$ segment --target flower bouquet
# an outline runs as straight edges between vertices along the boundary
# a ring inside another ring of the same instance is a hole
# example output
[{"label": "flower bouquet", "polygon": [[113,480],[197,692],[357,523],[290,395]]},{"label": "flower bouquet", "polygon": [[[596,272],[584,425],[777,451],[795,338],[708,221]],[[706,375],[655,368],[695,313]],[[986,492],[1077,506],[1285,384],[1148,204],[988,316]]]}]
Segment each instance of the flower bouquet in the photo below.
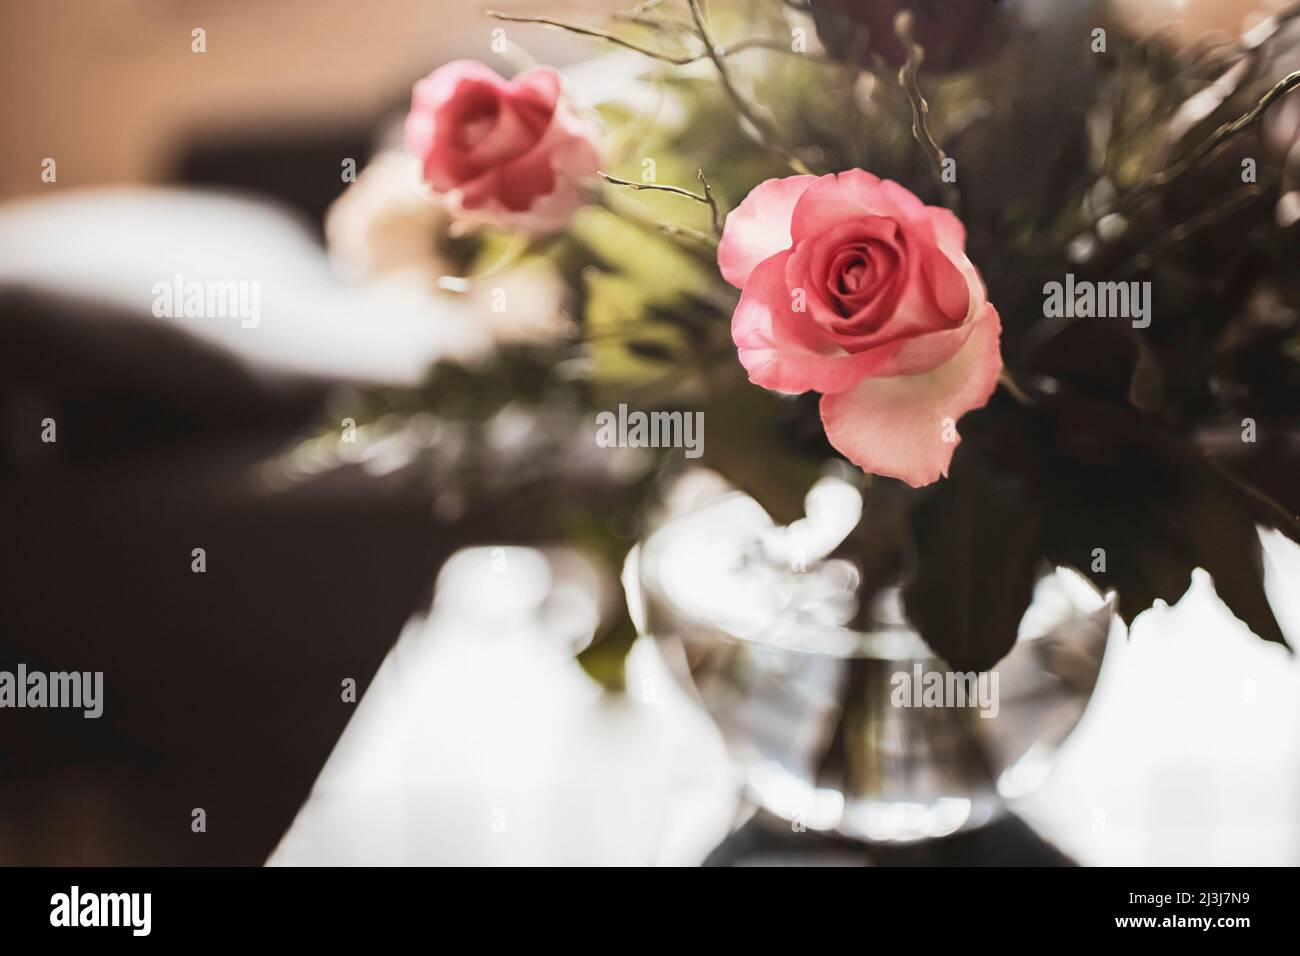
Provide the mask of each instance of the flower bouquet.
[{"label": "flower bouquet", "polygon": [[[450,519],[478,515],[485,536],[574,541],[614,574],[676,472],[704,466],[753,498],[779,523],[800,518],[808,490],[829,468],[862,489],[862,518],[835,550],[860,570],[859,605],[897,584],[908,617],[934,653],[959,670],[987,670],[1010,652],[1037,581],[1052,568],[1071,568],[1113,599],[1127,624],[1157,602],[1177,602],[1201,567],[1230,611],[1264,641],[1285,642],[1265,595],[1259,527],[1298,539],[1295,425],[1300,403],[1300,100],[1300,4],[1284,8],[1243,35],[1190,44],[1170,34],[1142,32],[1107,4],[947,0],[651,0],[594,23],[489,12],[483,60],[446,63],[415,85],[402,150],[378,156],[339,200],[329,226],[334,251],[373,274],[395,259],[427,276],[432,295],[469,298],[492,331],[492,348],[438,365],[420,390],[369,394],[362,427],[436,419],[428,440]],[[614,684],[635,631],[620,605],[579,658],[595,676]],[[549,29],[589,38],[595,56],[566,74],[528,61],[529,38]]]}]

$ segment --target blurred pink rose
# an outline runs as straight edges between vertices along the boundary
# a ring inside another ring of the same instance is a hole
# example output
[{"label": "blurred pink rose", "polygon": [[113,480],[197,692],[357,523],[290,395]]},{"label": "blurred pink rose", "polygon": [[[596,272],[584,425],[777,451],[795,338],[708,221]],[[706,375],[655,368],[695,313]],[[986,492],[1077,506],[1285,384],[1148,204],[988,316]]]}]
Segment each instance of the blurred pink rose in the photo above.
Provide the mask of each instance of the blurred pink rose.
[{"label": "blurred pink rose", "polygon": [[964,250],[965,228],[949,210],[927,206],[904,187],[857,169],[829,176],[797,176],[763,182],[728,216],[718,256],[722,276],[743,291],[732,321],[733,338],[752,382],[783,393],[822,392],[821,415],[828,439],[845,456],[868,472],[899,478],[916,488],[945,476],[958,440],[954,424],[964,413],[987,403],[1003,366],[999,351],[1000,319]]},{"label": "blurred pink rose", "polygon": [[415,85],[405,128],[406,145],[422,162],[424,177],[458,219],[533,233],[548,233],[562,228],[582,201],[581,180],[594,174],[599,165],[594,129],[563,99],[559,74],[549,66],[530,69],[508,82],[483,63],[462,60],[445,64]]}]

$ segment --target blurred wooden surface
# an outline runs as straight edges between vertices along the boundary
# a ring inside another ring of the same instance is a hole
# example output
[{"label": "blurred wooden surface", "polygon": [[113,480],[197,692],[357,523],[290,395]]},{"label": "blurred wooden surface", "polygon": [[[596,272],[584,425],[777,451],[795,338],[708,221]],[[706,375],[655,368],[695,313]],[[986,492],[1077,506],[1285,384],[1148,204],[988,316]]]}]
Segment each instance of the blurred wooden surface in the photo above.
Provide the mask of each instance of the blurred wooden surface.
[{"label": "blurred wooden surface", "polygon": [[[356,3],[349,0],[101,0],[91,3],[14,1],[0,13],[0,86],[12,92],[5,106],[5,149],[0,151],[0,200],[74,186],[161,182],[171,177],[184,144],[258,132],[267,135],[310,135],[323,129],[364,131],[387,112],[408,105],[411,84],[446,60],[461,57],[479,58],[504,71],[511,66],[491,51],[492,28],[501,25],[481,15],[488,8],[582,18],[583,8],[622,8],[608,0],[543,3],[539,0],[386,0],[382,3]],[[549,29],[522,26],[509,29],[538,59],[563,65],[594,47]],[[318,169],[302,168],[299,175],[339,183],[340,155]],[[57,160],[58,186],[41,182],[42,163],[47,156]],[[198,26],[206,31],[207,52],[191,52],[191,31]]]}]

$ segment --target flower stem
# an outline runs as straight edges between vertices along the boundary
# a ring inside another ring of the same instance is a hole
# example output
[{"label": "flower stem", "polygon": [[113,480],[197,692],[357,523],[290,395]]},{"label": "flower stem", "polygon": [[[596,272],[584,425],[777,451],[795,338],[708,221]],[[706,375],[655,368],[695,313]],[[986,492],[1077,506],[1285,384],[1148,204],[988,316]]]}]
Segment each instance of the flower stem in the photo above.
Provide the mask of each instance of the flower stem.
[{"label": "flower stem", "polygon": [[1019,386],[1006,368],[1004,366],[998,376],[998,383],[1019,403],[1024,406],[1032,406],[1034,402],[1033,398]]}]

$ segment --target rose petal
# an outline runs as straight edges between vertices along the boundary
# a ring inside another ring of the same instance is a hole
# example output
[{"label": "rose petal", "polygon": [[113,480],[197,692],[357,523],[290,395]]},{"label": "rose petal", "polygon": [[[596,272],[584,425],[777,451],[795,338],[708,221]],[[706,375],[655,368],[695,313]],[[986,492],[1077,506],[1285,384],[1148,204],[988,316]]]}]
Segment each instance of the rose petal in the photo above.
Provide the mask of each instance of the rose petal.
[{"label": "rose petal", "polygon": [[[533,234],[545,234],[563,228],[584,200],[579,185],[586,178],[593,176],[600,165],[600,156],[594,144],[598,135],[595,129],[567,103],[561,102],[545,135],[531,152],[500,168],[493,170],[446,195],[454,214],[471,221],[479,220]],[[544,161],[548,165],[544,171],[537,164]]]},{"label": "rose petal", "polygon": [[541,149],[536,149],[492,171],[494,182],[491,194],[510,212],[521,212],[527,210],[539,196],[546,195],[554,191],[557,178],[548,154]]},{"label": "rose petal", "polygon": [[581,182],[598,169],[597,131],[564,100],[560,76],[551,66],[530,69],[508,82],[484,64],[473,61],[455,61],[440,68],[416,84],[406,125],[407,146],[421,159],[424,178],[457,220],[540,234],[561,228],[585,198]]},{"label": "rose petal", "polygon": [[741,361],[753,383],[778,391],[795,394],[810,390],[833,393],[853,388],[864,375],[889,376],[912,375],[928,371],[950,360],[962,347],[971,333],[972,324],[918,335],[904,322],[900,333],[868,349],[851,354],[842,348],[804,312],[795,312],[785,277],[786,263],[791,254],[788,250],[764,261],[750,274],[732,319],[732,335]]},{"label": "rose petal", "polygon": [[443,65],[416,83],[412,90],[412,107],[431,112],[451,98],[461,82],[479,82],[503,92],[507,86],[507,81],[487,65],[475,60],[456,60]]},{"label": "rose petal", "polygon": [[437,191],[451,188],[461,180],[480,174],[482,167],[470,160],[463,147],[454,141],[456,132],[460,127],[460,118],[476,112],[499,114],[501,98],[509,91],[506,81],[484,63],[468,60],[458,60],[444,65],[416,83],[412,92],[412,106],[407,118],[404,132],[407,148],[422,159],[425,177]]},{"label": "rose petal", "polygon": [[897,221],[873,216],[845,222],[801,243],[791,251],[785,270],[787,288],[803,288],[805,304],[811,320],[816,321],[830,339],[851,351],[860,351],[873,346],[872,333],[889,325],[889,319],[896,311],[908,282],[905,270],[895,270],[882,277],[878,287],[881,294],[869,305],[861,308],[852,316],[841,315],[833,305],[827,259],[846,247],[868,239],[887,241],[895,250],[895,258],[901,262],[906,261],[903,252],[897,249]]},{"label": "rose petal", "polygon": [[511,80],[509,85],[516,94],[519,101],[530,104],[549,117],[555,110],[559,101],[561,90],[560,76],[554,68],[547,66],[538,66],[525,71]]},{"label": "rose petal", "polygon": [[483,143],[484,148],[474,152],[475,158],[486,163],[497,163],[518,157],[545,137],[556,113],[561,88],[558,73],[551,67],[536,67],[509,82],[507,94],[502,97],[502,112],[490,143]]},{"label": "rose petal", "polygon": [[848,221],[877,216],[900,221],[910,226],[926,222],[926,206],[912,193],[895,182],[883,180],[861,169],[852,169],[821,177],[799,197],[790,219],[790,233],[795,244],[800,243],[810,237]]},{"label": "rose petal", "polygon": [[754,268],[762,261],[791,247],[790,226],[792,212],[800,195],[819,178],[811,175],[800,175],[779,179],[769,179],[755,187],[738,206],[728,214],[718,252],[719,268],[725,280],[738,288],[743,287]]},{"label": "rose petal", "polygon": [[922,248],[918,254],[918,260],[926,281],[925,286],[939,314],[951,324],[959,324],[967,320],[971,304],[981,302],[984,297],[983,287],[976,276],[972,284],[973,266],[968,273],[966,267],[971,265],[961,248],[952,253],[937,246]]},{"label": "rose petal", "polygon": [[945,442],[945,418],[957,422],[966,412],[985,405],[996,386],[1002,363],[999,351],[1000,319],[992,305],[988,305],[970,328],[970,334],[963,347],[946,363],[923,374],[889,378],[866,378],[847,391],[824,395],[819,408],[829,442],[858,466],[871,473],[898,478],[917,488],[945,477],[959,438],[954,427]]},{"label": "rose petal", "polygon": [[940,248],[951,256],[964,255],[966,239],[966,230],[964,225],[952,211],[943,207],[926,207],[926,212],[934,229],[935,238]]}]

